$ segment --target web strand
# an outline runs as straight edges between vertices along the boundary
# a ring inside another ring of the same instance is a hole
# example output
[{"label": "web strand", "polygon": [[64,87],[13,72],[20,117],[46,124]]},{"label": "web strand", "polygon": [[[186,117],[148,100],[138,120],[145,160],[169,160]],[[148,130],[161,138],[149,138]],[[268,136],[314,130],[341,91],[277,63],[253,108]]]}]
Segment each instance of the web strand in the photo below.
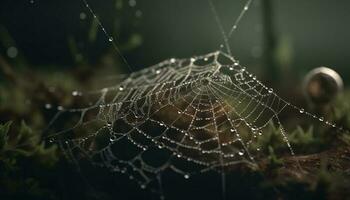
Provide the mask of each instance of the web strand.
[{"label": "web strand", "polygon": [[231,56],[233,56],[232,53],[229,41],[232,36],[237,29],[241,21],[246,13],[249,9],[251,5],[254,0],[248,0],[245,4],[242,10],[232,26],[231,27],[230,31],[227,34],[224,28],[221,20],[219,16],[215,6],[212,1],[213,0],[208,0],[209,5],[212,13],[219,29],[221,33],[227,53]]},{"label": "web strand", "polygon": [[231,29],[228,34],[228,38],[229,40],[237,29],[240,22],[246,13],[249,9],[251,5],[254,0],[248,0],[244,6],[243,10],[240,13],[238,17],[235,21],[231,28]]},{"label": "web strand", "polygon": [[87,1],[88,0],[82,0],[82,1],[90,13],[96,21],[98,24],[98,25],[103,32],[105,36],[106,36],[108,40],[112,45],[117,54],[122,60],[126,65],[131,73],[133,70],[131,66],[126,59],[120,50],[117,44],[117,41],[111,36],[102,23],[99,18],[90,5]]},{"label": "web strand", "polygon": [[229,38],[228,38],[223,26],[223,25],[218,14],[214,4],[213,4],[212,0],[208,0],[209,5],[212,13],[219,29],[223,38],[224,43],[226,50],[229,55],[232,55],[231,48],[229,44]]}]

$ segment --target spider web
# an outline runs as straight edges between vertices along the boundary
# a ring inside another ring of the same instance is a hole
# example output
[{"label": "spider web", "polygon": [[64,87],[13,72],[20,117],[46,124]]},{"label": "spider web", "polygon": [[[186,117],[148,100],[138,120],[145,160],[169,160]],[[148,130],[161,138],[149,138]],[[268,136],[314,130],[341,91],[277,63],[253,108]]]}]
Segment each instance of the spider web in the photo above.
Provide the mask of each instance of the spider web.
[{"label": "spider web", "polygon": [[[209,1],[219,26],[222,31],[227,53],[219,51],[186,59],[170,59],[148,68],[132,73],[124,78],[117,85],[88,93],[73,92],[73,96],[87,96],[95,100],[86,107],[71,109],[65,109],[61,107],[51,124],[56,123],[60,120],[69,121],[72,126],[57,132],[50,136],[52,142],[58,142],[68,158],[79,166],[79,159],[87,159],[96,166],[105,167],[112,171],[126,174],[144,189],[155,180],[159,181],[162,173],[169,170],[179,174],[187,179],[194,175],[210,171],[216,171],[222,174],[223,188],[225,194],[225,174],[227,170],[239,164],[250,165],[255,165],[256,160],[264,156],[258,142],[268,124],[272,122],[278,125],[281,134],[292,155],[295,155],[279,118],[279,114],[288,107],[294,109],[303,114],[322,121],[323,119],[291,104],[279,97],[273,90],[262,83],[233,57],[228,44],[228,40],[236,29],[240,20],[253,0],[249,0],[233,26],[230,32],[226,35],[217,17],[214,5]],[[120,52],[113,39],[109,40],[120,56]],[[107,37],[111,38],[99,20],[98,22]],[[90,12],[97,17],[87,2],[83,0]],[[333,123],[326,121],[327,125],[340,129]]]},{"label": "spider web", "polygon": [[[212,53],[187,59],[170,59],[149,68],[133,73],[116,86],[107,88],[88,94],[99,97],[93,105],[85,108],[63,110],[55,117],[66,119],[65,115],[76,115],[76,121],[75,126],[57,133],[51,138],[57,141],[70,159],[75,162],[80,158],[85,157],[97,166],[106,167],[115,172],[126,173],[143,188],[152,182],[158,175],[167,170],[171,170],[182,175],[186,179],[193,175],[213,170],[224,172],[226,168],[239,164],[254,164],[261,154],[261,147],[257,146],[258,140],[264,133],[264,128],[272,121],[280,125],[280,132],[293,155],[293,151],[278,116],[285,108],[292,105],[282,99],[270,88],[265,86],[235,60],[231,56],[219,51]],[[79,129],[89,130],[88,134],[79,134]]]}]

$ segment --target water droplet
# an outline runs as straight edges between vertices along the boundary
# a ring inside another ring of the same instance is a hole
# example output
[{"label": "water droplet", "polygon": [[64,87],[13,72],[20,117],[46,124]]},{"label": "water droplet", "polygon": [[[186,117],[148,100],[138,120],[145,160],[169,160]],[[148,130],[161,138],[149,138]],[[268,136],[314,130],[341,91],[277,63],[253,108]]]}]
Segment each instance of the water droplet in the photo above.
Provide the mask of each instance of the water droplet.
[{"label": "water droplet", "polygon": [[269,93],[273,93],[273,89],[271,87],[268,91]]},{"label": "water droplet", "polygon": [[123,85],[122,87],[121,85],[119,88],[119,91],[123,91],[124,89]]},{"label": "water droplet", "polygon": [[230,128],[230,132],[235,132],[235,129],[232,128],[231,130]]},{"label": "water droplet", "polygon": [[108,40],[110,41],[108,42],[113,42],[113,38],[111,37],[110,36]]},{"label": "water droplet", "polygon": [[232,71],[235,69],[232,67],[230,67],[229,70]]},{"label": "water droplet", "polygon": [[189,179],[190,177],[190,175],[189,174],[185,174],[184,177],[185,179]]},{"label": "water droplet", "polygon": [[141,189],[145,189],[146,187],[147,186],[143,184],[139,187],[141,187]]},{"label": "water droplet", "polygon": [[246,6],[245,5],[244,10],[248,10],[249,8],[250,7]]},{"label": "water droplet", "polygon": [[81,12],[79,16],[81,20],[85,20],[87,16],[86,15],[84,12]]},{"label": "water droplet", "polygon": [[244,152],[240,151],[237,153],[241,156],[245,155],[244,154]]},{"label": "water droplet", "polygon": [[129,6],[131,7],[135,7],[136,5],[136,0],[129,0]]},{"label": "water droplet", "polygon": [[305,111],[304,109],[300,109],[299,111],[302,115]]},{"label": "water droplet", "polygon": [[175,63],[177,61],[175,60],[177,59],[174,58],[170,59],[171,64],[172,63]]},{"label": "water droplet", "polygon": [[51,86],[51,87],[48,88],[49,92],[53,93],[54,92],[56,91],[56,88]]},{"label": "water droplet", "polygon": [[323,122],[324,120],[324,118],[322,117],[318,119],[320,120],[319,121]]},{"label": "water droplet", "polygon": [[182,112],[180,111],[178,111],[178,114],[182,114]]},{"label": "water droplet", "polygon": [[73,91],[72,94],[72,96],[78,96],[80,93],[77,91]]},{"label": "water droplet", "polygon": [[117,139],[116,136],[114,136],[114,135],[110,137],[110,141],[113,142]]},{"label": "water droplet", "polygon": [[156,70],[156,74],[160,74],[161,70]]},{"label": "water droplet", "polygon": [[138,10],[135,12],[135,16],[137,17],[141,17],[142,15],[142,11]]},{"label": "water droplet", "polygon": [[47,109],[51,109],[52,107],[52,105],[50,104],[45,104],[45,108]]},{"label": "water droplet", "polygon": [[18,54],[18,52],[17,48],[12,46],[13,47],[9,47],[7,50],[7,53],[8,57],[12,58],[16,58]]},{"label": "water droplet", "polygon": [[59,106],[58,105],[57,110],[62,111],[64,109],[63,106]]}]

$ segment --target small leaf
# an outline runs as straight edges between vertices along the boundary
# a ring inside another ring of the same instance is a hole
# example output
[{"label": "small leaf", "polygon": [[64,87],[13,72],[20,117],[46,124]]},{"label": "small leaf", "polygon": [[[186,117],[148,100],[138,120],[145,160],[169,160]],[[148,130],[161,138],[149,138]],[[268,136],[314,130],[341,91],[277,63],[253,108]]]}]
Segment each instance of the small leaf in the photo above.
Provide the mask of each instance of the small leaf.
[{"label": "small leaf", "polygon": [[59,160],[57,152],[57,146],[55,145],[49,147],[45,147],[45,143],[44,142],[37,146],[36,152],[34,154],[35,157],[38,161],[40,163],[44,166],[51,167],[53,167],[57,162]]},{"label": "small leaf", "polygon": [[28,126],[27,125],[23,120],[21,123],[21,127],[19,133],[18,137],[17,135],[18,142],[22,144],[22,143],[27,144],[33,146],[34,146],[39,143],[40,139],[40,136],[35,132]]},{"label": "small leaf", "polygon": [[283,160],[278,158],[276,155],[274,150],[273,147],[269,146],[268,149],[269,150],[268,161],[269,161],[268,166],[271,169],[276,169],[282,166],[283,166]]},{"label": "small leaf", "polygon": [[32,155],[35,151],[40,141],[40,135],[36,132],[35,132],[28,126],[26,124],[23,120],[22,122],[18,132],[13,138],[11,136],[11,142],[10,140],[9,144],[11,147],[12,151],[27,157]]},{"label": "small leaf", "polygon": [[290,139],[292,143],[300,145],[307,145],[312,143],[316,141],[315,140],[313,130],[313,126],[310,126],[310,128],[306,130],[305,130],[299,126],[298,126],[296,130],[291,134]]},{"label": "small leaf", "polygon": [[0,150],[1,150],[7,145],[8,137],[8,133],[10,129],[10,127],[12,123],[12,121],[10,121],[4,124],[0,124]]}]

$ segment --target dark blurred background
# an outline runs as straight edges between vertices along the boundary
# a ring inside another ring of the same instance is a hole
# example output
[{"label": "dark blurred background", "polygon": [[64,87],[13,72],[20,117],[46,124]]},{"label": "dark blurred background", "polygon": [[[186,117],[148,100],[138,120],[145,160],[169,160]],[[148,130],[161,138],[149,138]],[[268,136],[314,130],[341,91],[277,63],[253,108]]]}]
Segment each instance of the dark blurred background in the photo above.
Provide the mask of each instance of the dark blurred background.
[{"label": "dark blurred background", "polygon": [[[130,64],[135,69],[146,67],[171,57],[188,57],[220,49],[222,38],[206,1],[198,0],[189,1],[185,0],[174,1],[166,0],[140,1],[123,1],[123,8],[116,8],[118,3],[111,0],[102,1],[90,0],[91,5],[107,29],[111,31],[119,43],[124,44],[131,34],[137,34],[136,39],[139,45],[135,48],[123,49],[123,53]],[[11,43],[2,42],[1,53],[5,55],[10,46],[16,47],[20,55],[26,58],[32,66],[45,65],[63,65],[73,67],[73,58],[68,43],[68,38],[74,38],[80,52],[94,62],[111,46],[101,31],[97,31],[97,38],[93,45],[89,45],[87,39],[91,22],[91,17],[80,0],[72,1],[36,0],[21,0],[17,1],[3,0],[0,3],[0,23],[2,32],[8,32],[12,39]],[[350,62],[347,58],[350,51],[349,39],[350,31],[348,24],[350,17],[350,2],[345,0],[334,1],[330,0],[293,1],[283,0],[272,2],[274,12],[273,23],[275,23],[274,31],[278,41],[277,47],[284,58],[280,60],[284,67],[290,67],[293,72],[292,76],[301,76],[308,70],[321,65],[330,66],[346,76]],[[230,42],[234,55],[250,68],[260,67],[263,47],[263,31],[261,5],[262,1],[257,0],[243,19],[238,30]],[[225,27],[228,31],[246,1],[213,0]],[[81,12],[87,15],[85,20],[81,20]]]}]

